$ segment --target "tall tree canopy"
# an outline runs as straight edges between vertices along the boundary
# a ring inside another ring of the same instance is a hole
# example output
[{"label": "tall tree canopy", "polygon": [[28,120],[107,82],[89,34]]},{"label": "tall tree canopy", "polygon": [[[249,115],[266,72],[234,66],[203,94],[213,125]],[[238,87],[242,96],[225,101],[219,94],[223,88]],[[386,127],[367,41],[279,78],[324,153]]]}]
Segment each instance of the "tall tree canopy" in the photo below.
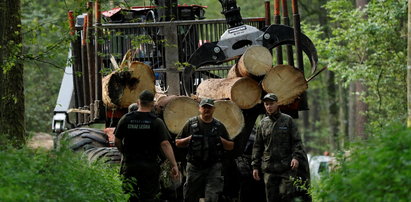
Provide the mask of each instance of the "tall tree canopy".
[{"label": "tall tree canopy", "polygon": [[[332,70],[336,73],[337,81],[347,85],[350,81],[360,80],[364,82],[368,89],[368,93],[360,96],[367,103],[369,107],[366,113],[369,117],[369,125],[368,129],[385,126],[391,122],[404,122],[406,117],[406,95],[405,91],[406,87],[406,39],[407,1],[403,0],[371,1],[364,9],[357,9],[353,3],[345,0],[336,0],[327,2],[325,6],[331,19],[332,36],[323,40],[317,40],[314,42],[319,50],[320,60]],[[311,32],[316,29],[306,29]]]}]

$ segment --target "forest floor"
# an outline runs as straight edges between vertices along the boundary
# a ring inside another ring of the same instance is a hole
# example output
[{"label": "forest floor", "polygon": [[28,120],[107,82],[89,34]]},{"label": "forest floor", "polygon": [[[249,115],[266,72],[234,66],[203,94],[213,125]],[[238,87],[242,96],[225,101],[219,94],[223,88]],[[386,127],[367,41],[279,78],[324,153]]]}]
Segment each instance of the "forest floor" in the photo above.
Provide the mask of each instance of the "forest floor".
[{"label": "forest floor", "polygon": [[41,148],[48,150],[54,149],[53,148],[54,146],[53,137],[52,135],[45,133],[35,133],[28,141],[27,143],[28,147],[36,149]]}]

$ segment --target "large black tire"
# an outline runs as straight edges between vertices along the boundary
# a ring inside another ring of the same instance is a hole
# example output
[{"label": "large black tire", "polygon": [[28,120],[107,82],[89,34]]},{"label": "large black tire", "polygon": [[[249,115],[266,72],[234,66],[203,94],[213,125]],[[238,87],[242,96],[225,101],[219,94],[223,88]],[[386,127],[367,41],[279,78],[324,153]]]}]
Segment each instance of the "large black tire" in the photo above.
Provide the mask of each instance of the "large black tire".
[{"label": "large black tire", "polygon": [[85,151],[84,154],[89,161],[90,162],[101,161],[105,163],[112,164],[120,164],[121,158],[121,154],[116,147],[100,147],[98,148],[91,148]]},{"label": "large black tire", "polygon": [[59,148],[64,140],[68,141],[69,147],[74,151],[84,151],[92,148],[107,147],[109,146],[108,136],[101,130],[90,128],[75,128],[70,130],[60,133],[57,137],[55,142],[56,148]]}]

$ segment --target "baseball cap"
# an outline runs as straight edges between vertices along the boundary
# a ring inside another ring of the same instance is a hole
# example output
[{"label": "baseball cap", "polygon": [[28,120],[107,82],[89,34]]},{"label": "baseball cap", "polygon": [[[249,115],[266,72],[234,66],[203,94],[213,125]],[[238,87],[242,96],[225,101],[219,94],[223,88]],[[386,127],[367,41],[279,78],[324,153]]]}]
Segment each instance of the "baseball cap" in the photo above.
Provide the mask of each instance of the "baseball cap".
[{"label": "baseball cap", "polygon": [[214,100],[209,98],[206,98],[202,99],[200,103],[200,107],[204,105],[214,106]]},{"label": "baseball cap", "polygon": [[148,90],[145,90],[141,92],[139,96],[139,99],[142,101],[150,101],[148,102],[154,101],[154,94]]},{"label": "baseball cap", "polygon": [[270,93],[266,94],[263,98],[263,101],[267,100],[278,101],[278,99],[276,95],[272,93]]}]

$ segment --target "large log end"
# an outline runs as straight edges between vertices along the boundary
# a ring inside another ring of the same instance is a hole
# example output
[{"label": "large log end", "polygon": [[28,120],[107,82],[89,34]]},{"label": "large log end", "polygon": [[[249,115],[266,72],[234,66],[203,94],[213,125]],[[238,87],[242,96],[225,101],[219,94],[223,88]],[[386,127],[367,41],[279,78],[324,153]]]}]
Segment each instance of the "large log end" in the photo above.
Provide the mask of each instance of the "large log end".
[{"label": "large log end", "polygon": [[144,90],[148,90],[155,93],[155,79],[154,74],[151,68],[147,65],[141,62],[134,61],[130,64],[128,68],[122,68],[116,71],[115,71],[103,78],[102,82],[103,84],[103,101],[107,107],[112,108],[127,108],[131,104],[136,102],[140,93]]},{"label": "large log end", "polygon": [[250,46],[244,53],[239,60],[237,69],[242,76],[252,77],[250,76],[262,76],[266,74],[272,67],[273,59],[271,52],[266,48],[262,46],[256,45],[252,46]]},{"label": "large log end", "polygon": [[164,121],[170,132],[174,134],[178,134],[183,128],[185,123],[192,117],[196,116],[199,114],[198,107],[198,103],[192,99],[188,97],[180,96],[172,98],[169,102],[168,102],[164,108],[163,115]]},{"label": "large log end", "polygon": [[262,82],[262,89],[268,93],[272,93],[276,94],[279,100],[278,103],[281,105],[286,105],[291,103],[301,94],[309,87],[302,72],[299,70],[289,65],[277,65],[266,74]]},{"label": "large log end", "polygon": [[227,130],[231,139],[233,139],[240,133],[244,126],[244,118],[243,114],[241,110],[234,102],[227,100],[220,100],[215,102],[215,107],[214,116],[215,118],[223,123]]}]

